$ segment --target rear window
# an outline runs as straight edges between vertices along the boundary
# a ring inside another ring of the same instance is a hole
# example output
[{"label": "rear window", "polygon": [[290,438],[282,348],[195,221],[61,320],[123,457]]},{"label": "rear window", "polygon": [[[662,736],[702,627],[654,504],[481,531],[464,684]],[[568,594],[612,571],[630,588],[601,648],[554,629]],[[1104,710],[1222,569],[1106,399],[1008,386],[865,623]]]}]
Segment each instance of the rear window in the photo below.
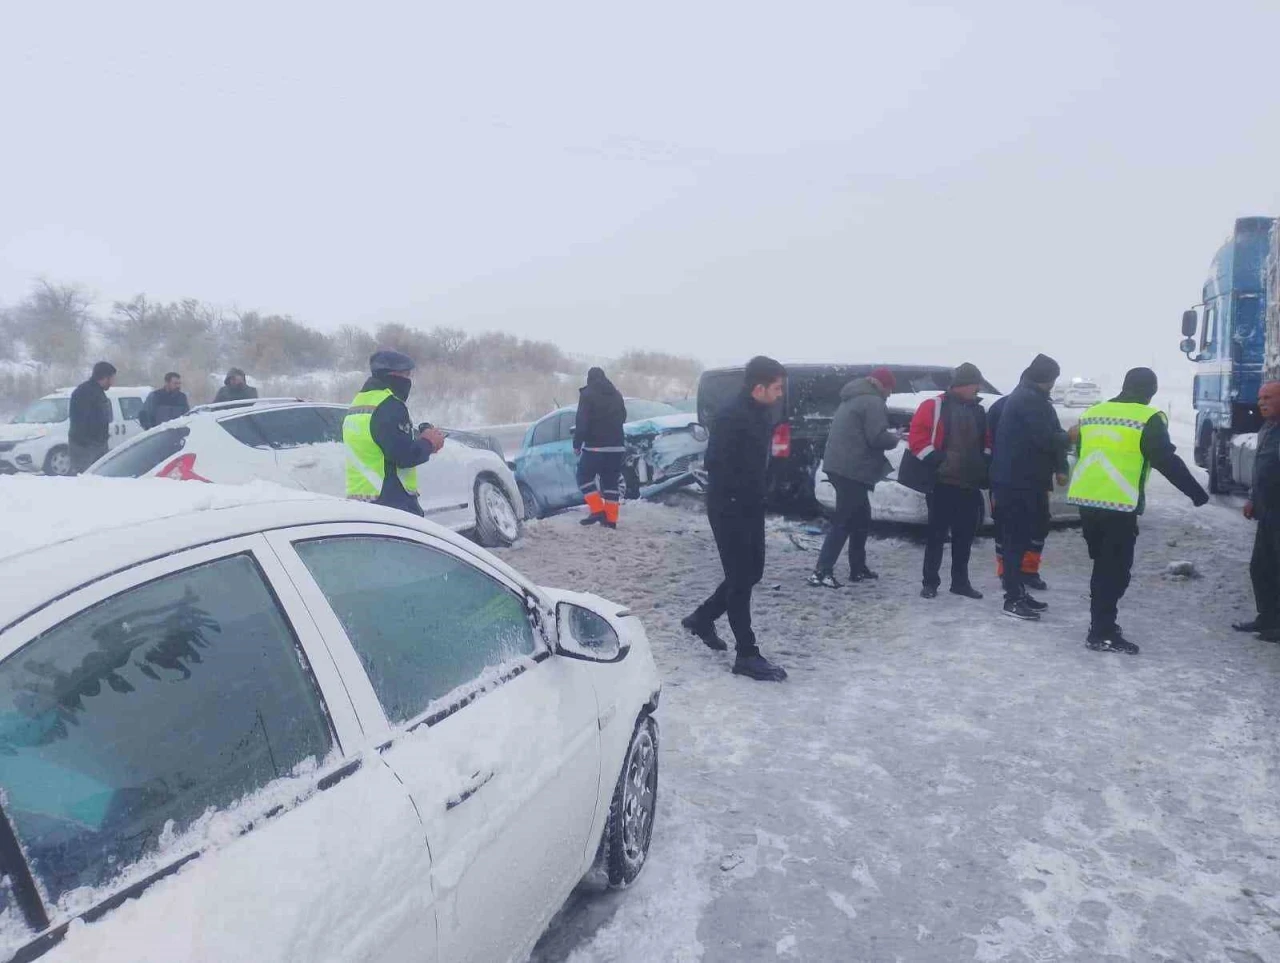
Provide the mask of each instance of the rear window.
[{"label": "rear window", "polygon": [[679,413],[677,409],[670,405],[663,403],[644,400],[627,399],[626,404],[626,414],[628,422],[668,416]]},{"label": "rear window", "polygon": [[133,443],[120,448],[92,469],[91,474],[102,476],[138,478],[150,473],[184,449],[190,430],[184,426],[146,434]]},{"label": "rear window", "polygon": [[220,421],[221,427],[243,444],[256,448],[280,450],[321,443],[342,441],[342,410],[312,407],[289,407],[262,411]]}]

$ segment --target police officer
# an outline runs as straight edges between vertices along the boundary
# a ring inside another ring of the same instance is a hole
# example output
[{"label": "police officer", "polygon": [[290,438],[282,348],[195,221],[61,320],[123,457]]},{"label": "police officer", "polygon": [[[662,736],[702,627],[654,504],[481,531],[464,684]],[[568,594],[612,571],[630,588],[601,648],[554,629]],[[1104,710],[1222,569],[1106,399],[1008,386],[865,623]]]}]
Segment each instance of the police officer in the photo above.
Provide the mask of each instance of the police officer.
[{"label": "police officer", "polygon": [[410,512],[420,516],[425,515],[418,501],[419,486],[416,469],[442,448],[445,438],[439,429],[426,425],[420,433],[413,427],[406,404],[411,388],[410,375],[415,366],[409,357],[397,351],[381,350],[372,355],[370,360],[371,376],[353,400],[343,423],[343,438],[347,447],[346,488],[348,497]]},{"label": "police officer", "polygon": [[1125,639],[1116,621],[1118,605],[1129,585],[1138,530],[1138,517],[1145,509],[1145,484],[1153,466],[1198,507],[1210,501],[1207,493],[1193,477],[1169,438],[1166,415],[1149,403],[1158,389],[1157,375],[1148,368],[1134,368],[1127,373],[1120,396],[1087,409],[1071,434],[1079,441],[1079,456],[1068,494],[1068,501],[1080,508],[1083,531],[1093,563],[1091,586],[1091,626],[1085,643],[1091,650],[1137,654],[1140,647]]}]

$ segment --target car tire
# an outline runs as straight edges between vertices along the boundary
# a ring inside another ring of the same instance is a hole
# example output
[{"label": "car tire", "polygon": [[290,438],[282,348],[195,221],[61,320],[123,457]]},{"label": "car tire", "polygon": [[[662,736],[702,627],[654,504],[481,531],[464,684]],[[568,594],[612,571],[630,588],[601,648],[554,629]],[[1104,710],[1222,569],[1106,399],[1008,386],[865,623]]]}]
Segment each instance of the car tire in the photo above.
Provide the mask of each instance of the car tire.
[{"label": "car tire", "polygon": [[520,482],[518,489],[523,503],[524,509],[525,521],[540,519],[545,516],[534,492],[526,485]]},{"label": "car tire", "polygon": [[609,887],[623,888],[634,882],[644,868],[651,843],[658,789],[658,732],[656,723],[651,716],[645,716],[638,723],[625,757],[622,771],[613,796],[602,846]]},{"label": "car tire", "polygon": [[521,532],[520,518],[509,495],[498,480],[490,476],[482,476],[476,480],[474,493],[476,517],[476,539],[485,548],[508,547],[519,539]]},{"label": "car tire", "polygon": [[59,445],[53,448],[46,457],[43,467],[43,473],[52,476],[67,476],[71,474],[71,459],[68,447]]}]

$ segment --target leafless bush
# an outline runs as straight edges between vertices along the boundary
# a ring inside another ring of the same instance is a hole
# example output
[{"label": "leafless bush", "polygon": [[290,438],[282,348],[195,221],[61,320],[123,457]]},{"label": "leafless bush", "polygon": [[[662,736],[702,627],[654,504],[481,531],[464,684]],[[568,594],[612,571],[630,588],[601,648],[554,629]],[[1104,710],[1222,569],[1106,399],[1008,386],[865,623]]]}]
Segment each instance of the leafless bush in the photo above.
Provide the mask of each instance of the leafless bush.
[{"label": "leafless bush", "polygon": [[92,299],[84,289],[76,285],[57,284],[41,279],[34,284],[31,293],[8,313],[7,327],[15,343],[22,342],[28,356],[39,361],[78,364],[85,358],[93,318],[91,312]]}]

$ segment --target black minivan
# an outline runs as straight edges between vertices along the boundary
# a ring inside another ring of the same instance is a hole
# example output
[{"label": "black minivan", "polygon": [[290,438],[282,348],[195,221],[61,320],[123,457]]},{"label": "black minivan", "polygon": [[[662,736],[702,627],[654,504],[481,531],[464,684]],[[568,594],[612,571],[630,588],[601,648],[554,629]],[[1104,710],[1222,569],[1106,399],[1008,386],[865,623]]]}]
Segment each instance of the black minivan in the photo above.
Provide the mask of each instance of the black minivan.
[{"label": "black minivan", "polygon": [[[769,475],[769,506],[772,510],[812,516],[820,512],[815,497],[816,470],[823,457],[831,423],[844,385],[882,366],[893,372],[897,381],[895,395],[927,394],[944,390],[949,386],[953,368],[943,366],[865,364],[789,364],[786,394],[773,413],[775,426]],[[744,367],[705,370],[698,384],[697,407],[699,422],[715,430],[715,416],[743,389]],[[915,410],[894,407],[891,401],[889,415],[891,426],[906,429]],[[1000,393],[985,381],[981,391],[991,394]]]}]

